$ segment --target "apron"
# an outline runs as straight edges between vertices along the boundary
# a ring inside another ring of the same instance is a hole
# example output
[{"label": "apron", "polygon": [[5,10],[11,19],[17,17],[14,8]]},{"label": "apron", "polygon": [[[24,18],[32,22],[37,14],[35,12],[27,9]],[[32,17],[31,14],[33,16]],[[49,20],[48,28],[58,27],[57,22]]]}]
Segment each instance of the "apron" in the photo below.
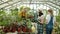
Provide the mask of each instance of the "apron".
[{"label": "apron", "polygon": [[49,22],[46,26],[46,34],[52,34],[53,26],[53,18],[52,15]]}]

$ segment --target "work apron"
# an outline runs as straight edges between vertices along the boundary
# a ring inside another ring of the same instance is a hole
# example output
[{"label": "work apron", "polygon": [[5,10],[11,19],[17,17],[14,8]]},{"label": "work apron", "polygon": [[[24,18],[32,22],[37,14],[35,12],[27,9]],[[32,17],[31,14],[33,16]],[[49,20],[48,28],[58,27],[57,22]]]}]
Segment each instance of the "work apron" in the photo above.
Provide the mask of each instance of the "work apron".
[{"label": "work apron", "polygon": [[49,22],[46,26],[46,34],[52,34],[53,26],[53,18],[52,15]]}]

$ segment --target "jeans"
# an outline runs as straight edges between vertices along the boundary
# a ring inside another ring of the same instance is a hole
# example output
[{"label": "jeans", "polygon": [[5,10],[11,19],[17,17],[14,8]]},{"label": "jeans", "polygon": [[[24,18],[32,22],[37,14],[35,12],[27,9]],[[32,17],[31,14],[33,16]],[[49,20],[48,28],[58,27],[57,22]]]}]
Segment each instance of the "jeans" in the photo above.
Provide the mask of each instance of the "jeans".
[{"label": "jeans", "polygon": [[52,32],[53,28],[50,28],[46,27],[46,34],[52,34]]}]

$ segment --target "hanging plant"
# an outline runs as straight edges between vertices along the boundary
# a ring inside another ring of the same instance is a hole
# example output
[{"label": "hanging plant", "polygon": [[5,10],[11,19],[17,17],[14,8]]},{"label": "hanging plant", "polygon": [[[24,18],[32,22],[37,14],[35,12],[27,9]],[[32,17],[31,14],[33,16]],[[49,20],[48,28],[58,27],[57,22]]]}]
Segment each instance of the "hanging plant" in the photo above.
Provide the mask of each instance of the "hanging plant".
[{"label": "hanging plant", "polygon": [[11,9],[11,12],[12,16],[16,16],[18,13],[18,9],[16,7],[15,9]]},{"label": "hanging plant", "polygon": [[27,12],[28,16],[28,18],[33,18],[34,16],[34,12],[35,11],[31,10]]},{"label": "hanging plant", "polygon": [[11,9],[11,17],[12,21],[17,20],[18,20],[18,8],[14,8],[16,9]]},{"label": "hanging plant", "polygon": [[20,9],[20,11],[22,11],[24,7],[25,6],[21,6]]}]

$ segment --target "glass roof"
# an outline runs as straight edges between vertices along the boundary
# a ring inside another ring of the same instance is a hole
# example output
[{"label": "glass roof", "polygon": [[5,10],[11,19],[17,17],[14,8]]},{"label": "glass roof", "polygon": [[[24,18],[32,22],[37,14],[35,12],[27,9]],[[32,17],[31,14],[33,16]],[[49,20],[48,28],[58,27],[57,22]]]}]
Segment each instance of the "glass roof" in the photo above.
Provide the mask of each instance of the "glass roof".
[{"label": "glass roof", "polygon": [[0,9],[3,8],[8,8],[9,6],[9,8],[14,6],[14,7],[22,5],[26,4],[24,5],[29,4],[46,4],[54,8],[59,9],[60,9],[60,0],[0,0]]},{"label": "glass roof", "polygon": [[[44,9],[48,9],[51,8],[55,11],[53,12],[56,13],[58,13],[58,11],[60,8],[60,0],[0,0],[0,10],[2,8],[7,9],[16,8],[16,6],[19,10],[21,5],[30,7],[31,9],[35,10],[39,9],[37,8],[39,7]],[[43,8],[43,7],[44,7],[45,8]],[[57,12],[56,12],[56,11],[57,11]]]}]

